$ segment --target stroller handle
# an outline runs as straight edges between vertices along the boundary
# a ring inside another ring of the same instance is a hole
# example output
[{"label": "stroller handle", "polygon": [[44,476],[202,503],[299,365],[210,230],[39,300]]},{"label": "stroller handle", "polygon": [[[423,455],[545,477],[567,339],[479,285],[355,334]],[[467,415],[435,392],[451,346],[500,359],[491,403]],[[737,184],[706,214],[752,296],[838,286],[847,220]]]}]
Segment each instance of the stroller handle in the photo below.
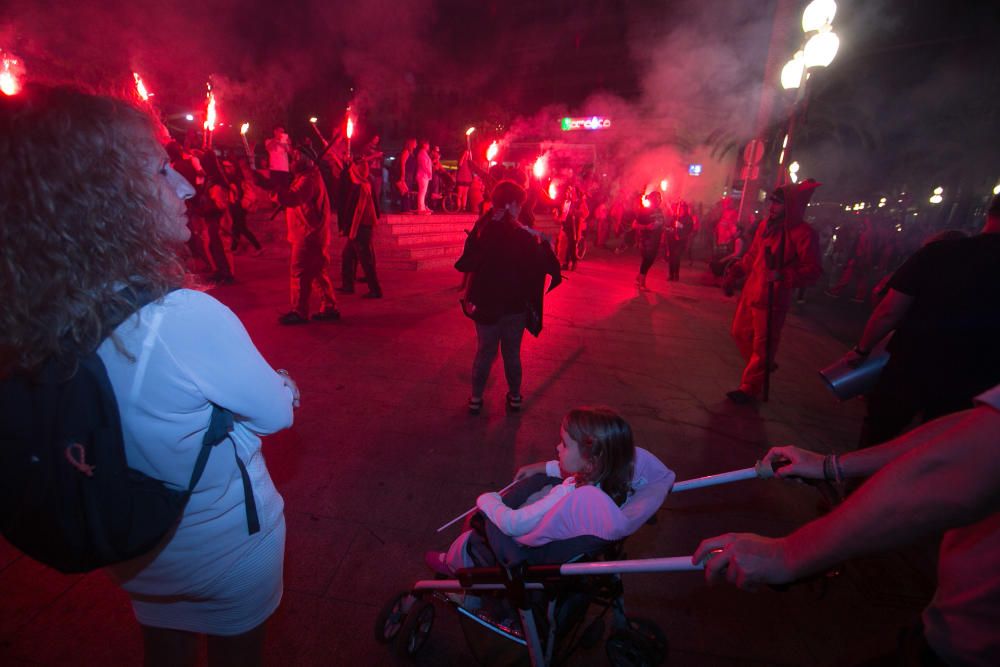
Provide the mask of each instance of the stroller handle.
[{"label": "stroller handle", "polygon": [[692,556],[679,556],[677,557],[670,557],[587,563],[574,563],[561,565],[559,571],[561,575],[573,576],[636,573],[649,573],[695,571],[704,570],[704,563],[692,563]]},{"label": "stroller handle", "polygon": [[775,476],[771,465],[760,460],[753,467],[691,479],[675,483],[672,488],[672,492],[677,492],[723,484],[750,479],[767,479]]}]

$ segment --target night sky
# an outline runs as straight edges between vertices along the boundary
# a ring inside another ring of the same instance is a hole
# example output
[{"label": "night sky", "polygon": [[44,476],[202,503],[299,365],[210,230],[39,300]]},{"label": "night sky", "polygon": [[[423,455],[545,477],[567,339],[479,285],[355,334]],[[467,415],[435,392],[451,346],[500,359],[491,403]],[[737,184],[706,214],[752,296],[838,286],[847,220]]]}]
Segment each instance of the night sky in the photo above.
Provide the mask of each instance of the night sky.
[{"label": "night sky", "polygon": [[[214,76],[223,123],[250,119],[261,130],[278,121],[303,134],[307,117],[317,115],[328,133],[350,102],[359,116],[360,134],[378,131],[391,146],[410,134],[427,136],[450,152],[459,150],[467,124],[491,127],[498,137],[538,139],[553,132],[560,115],[604,114],[616,120],[615,136],[602,137],[621,170],[646,171],[645,164],[711,163],[705,183],[719,184],[730,176],[734,149],[751,137],[762,85],[776,91],[771,133],[776,138],[793,96],[763,77],[777,0],[573,1],[372,0],[353,3],[315,0],[285,3],[245,0],[61,2],[14,0],[0,16],[0,47],[23,57],[31,80],[74,81],[103,88],[128,89],[131,69],[141,71],[162,113],[176,124],[184,111],[200,112],[206,78]],[[996,2],[943,3],[896,0],[843,0],[834,23],[842,44],[833,66],[810,77],[807,119],[794,152],[807,173],[827,183],[826,197],[860,195],[903,186],[918,188],[940,181],[971,191],[993,186],[1000,172],[996,151],[1000,122],[1000,56],[995,46],[1000,13]],[[802,35],[796,24],[806,2],[789,1],[791,21],[777,27],[780,52],[790,57]]]}]

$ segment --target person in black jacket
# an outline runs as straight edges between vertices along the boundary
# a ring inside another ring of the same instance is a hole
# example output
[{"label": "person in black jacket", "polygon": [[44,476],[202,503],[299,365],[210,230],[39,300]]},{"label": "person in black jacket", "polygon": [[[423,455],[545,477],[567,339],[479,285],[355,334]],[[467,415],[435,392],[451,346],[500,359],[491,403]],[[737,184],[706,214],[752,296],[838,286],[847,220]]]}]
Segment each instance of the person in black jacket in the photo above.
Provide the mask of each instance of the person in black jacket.
[{"label": "person in black jacket", "polygon": [[478,414],[482,407],[484,390],[499,348],[502,353],[508,389],[506,400],[507,409],[513,412],[519,411],[522,403],[520,347],[525,327],[536,337],[541,330],[543,294],[546,274],[553,276],[549,291],[561,282],[560,266],[550,243],[539,233],[528,229],[517,221],[526,196],[524,189],[511,181],[501,181],[491,193],[492,209],[478,220],[466,241],[464,252],[455,265],[457,270],[471,275],[466,296],[462,301],[465,313],[475,321],[478,343],[472,374],[472,394],[468,403],[469,413]]}]

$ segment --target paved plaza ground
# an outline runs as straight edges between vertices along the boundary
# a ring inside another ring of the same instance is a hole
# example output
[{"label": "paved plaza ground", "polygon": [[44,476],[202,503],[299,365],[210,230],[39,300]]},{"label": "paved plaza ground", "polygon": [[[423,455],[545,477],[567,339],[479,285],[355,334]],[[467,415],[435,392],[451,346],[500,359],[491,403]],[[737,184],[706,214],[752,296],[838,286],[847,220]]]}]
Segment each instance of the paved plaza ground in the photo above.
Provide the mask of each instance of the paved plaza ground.
[{"label": "paved plaza ground", "polygon": [[[465,413],[475,332],[458,307],[459,274],[451,269],[384,272],[382,301],[343,296],[341,322],[281,328],[275,318],[287,308],[287,252],[277,245],[261,258],[237,257],[237,284],[212,291],[238,314],[270,364],[290,370],[304,394],[293,429],[265,439],[267,463],[284,500],[288,529],[284,599],[268,630],[267,663],[278,665],[392,665],[388,650],[373,641],[372,624],[380,605],[424,576],[423,551],[445,548],[457,530],[436,534],[434,528],[471,505],[478,494],[504,486],[521,464],[554,457],[560,419],[574,405],[601,403],[618,408],[633,425],[640,445],[654,452],[683,479],[750,466],[773,444],[795,443],[826,452],[845,451],[855,443],[864,407],[860,402],[838,403],[821,383],[816,372],[846,349],[823,322],[840,319],[821,303],[797,306],[786,326],[769,404],[732,406],[723,394],[737,385],[742,362],[727,333],[736,301],[703,284],[701,263],[684,270],[681,283],[667,283],[665,263],[655,265],[644,293],[633,286],[637,257],[594,252],[546,300],[545,331],[524,341],[525,406],[521,415],[505,415],[502,367],[495,367],[481,417]],[[782,592],[745,593],[726,586],[706,587],[700,573],[625,576],[628,611],[656,620],[671,643],[670,665],[849,665],[892,647],[898,628],[915,620],[932,587],[927,549],[914,549],[849,563],[837,577]],[[0,543],[0,665],[132,665],[141,663],[141,639],[126,596],[101,572],[69,577],[51,572]],[[781,535],[817,515],[818,496],[811,488],[780,481],[753,481],[668,496],[655,524],[642,528],[626,545],[632,558],[690,555],[701,538],[735,530]],[[441,608],[419,665],[475,665],[456,617]],[[606,665],[602,645],[576,656],[575,665]]]}]

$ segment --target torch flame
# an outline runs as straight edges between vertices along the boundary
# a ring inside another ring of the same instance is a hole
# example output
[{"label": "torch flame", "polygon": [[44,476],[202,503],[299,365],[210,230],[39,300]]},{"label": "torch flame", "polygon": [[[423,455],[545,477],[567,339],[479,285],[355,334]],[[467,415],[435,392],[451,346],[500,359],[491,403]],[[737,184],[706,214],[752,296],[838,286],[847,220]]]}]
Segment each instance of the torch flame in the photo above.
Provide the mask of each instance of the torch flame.
[{"label": "torch flame", "polygon": [[141,77],[137,72],[133,71],[133,75],[135,83],[138,96],[144,101],[148,101],[151,94],[147,90]]},{"label": "torch flame", "polygon": [[669,183],[667,179],[663,179],[660,183],[660,189],[665,192],[668,189]]},{"label": "torch flame", "polygon": [[15,59],[4,56],[2,62],[2,68],[0,68],[0,92],[6,95],[11,96],[16,94],[20,91],[20,87],[15,70],[19,62]]},{"label": "torch flame", "polygon": [[546,175],[548,167],[547,160],[547,153],[537,158],[533,166],[533,173],[536,179],[542,179]]},{"label": "torch flame", "polygon": [[214,131],[217,119],[216,102],[214,94],[210,87],[207,96],[208,102],[206,112],[206,119],[203,127],[209,131]]},{"label": "torch flame", "polygon": [[497,155],[499,150],[499,147],[496,141],[493,141],[490,145],[487,151],[486,156],[488,161],[492,162]]},{"label": "torch flame", "polygon": [[648,197],[648,193],[644,193],[642,200],[642,206],[645,208],[649,208],[653,205],[652,204]]},{"label": "torch flame", "polygon": [[248,131],[250,126],[249,122],[246,122],[241,125],[240,132],[241,135],[246,135]]},{"label": "torch flame", "polygon": [[556,185],[554,182],[550,182],[548,189],[548,194],[550,199],[555,200],[558,194]]},{"label": "torch flame", "polygon": [[313,124],[315,124],[318,122],[318,118],[314,116],[313,116],[309,118],[309,122]]},{"label": "torch flame", "polygon": [[346,129],[346,136],[349,140],[353,136],[355,127],[353,120],[350,116],[347,118]]},{"label": "torch flame", "polygon": [[473,127],[469,127],[466,131],[465,134],[467,137],[471,135],[475,130],[476,129],[473,125]]}]

